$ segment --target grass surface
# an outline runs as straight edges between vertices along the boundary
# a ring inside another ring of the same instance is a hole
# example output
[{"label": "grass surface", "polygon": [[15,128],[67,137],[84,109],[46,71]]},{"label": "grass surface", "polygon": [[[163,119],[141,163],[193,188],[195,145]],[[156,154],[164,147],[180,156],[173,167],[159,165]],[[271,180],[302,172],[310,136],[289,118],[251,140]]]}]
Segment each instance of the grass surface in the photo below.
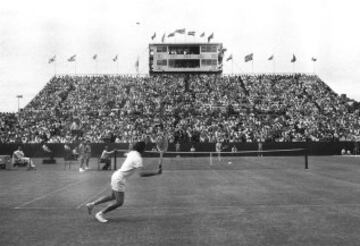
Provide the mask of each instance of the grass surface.
[{"label": "grass surface", "polygon": [[[45,165],[39,164],[36,172],[20,169],[0,171],[0,245],[167,245],[291,245],[359,245],[360,237],[360,157],[309,157],[310,169],[304,170],[304,157],[258,157],[223,158],[221,162],[214,160],[210,167],[208,158],[174,158],[165,160],[163,175],[149,178],[131,177],[128,183],[124,206],[108,214],[109,222],[105,224],[100,224],[87,214],[84,204],[88,201],[110,192],[109,182],[112,171],[89,171],[79,174],[77,162],[71,170],[63,170],[62,159],[55,165]],[[144,159],[150,168],[156,166],[157,159]],[[93,169],[97,167],[94,159],[91,165]]]}]

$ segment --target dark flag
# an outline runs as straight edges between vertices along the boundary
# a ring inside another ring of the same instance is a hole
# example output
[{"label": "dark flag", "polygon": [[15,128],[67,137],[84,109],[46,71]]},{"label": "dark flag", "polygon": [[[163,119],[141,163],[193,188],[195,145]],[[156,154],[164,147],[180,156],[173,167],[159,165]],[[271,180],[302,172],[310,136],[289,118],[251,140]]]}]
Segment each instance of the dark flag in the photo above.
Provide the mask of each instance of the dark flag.
[{"label": "dark flag", "polygon": [[245,61],[246,62],[254,60],[253,59],[253,53],[246,55],[244,59]]},{"label": "dark flag", "polygon": [[228,50],[226,48],[222,48],[220,51],[221,54],[223,54]]},{"label": "dark flag", "polygon": [[210,42],[210,40],[214,38],[214,33],[212,33],[208,38],[208,42]]},{"label": "dark flag", "polygon": [[136,22],[137,25],[140,25],[140,22]]},{"label": "dark flag", "polygon": [[183,29],[179,29],[175,30],[175,33],[184,34],[185,34],[186,29],[184,27]]},{"label": "dark flag", "polygon": [[48,62],[49,64],[55,62],[56,58],[56,54],[55,56],[51,57]]},{"label": "dark flag", "polygon": [[232,54],[225,60],[228,61],[233,59],[233,58]]},{"label": "dark flag", "polygon": [[112,59],[114,63],[115,62],[116,62],[118,58],[118,55],[117,55]]},{"label": "dark flag", "polygon": [[161,40],[162,42],[163,44],[165,40],[165,35],[167,34],[164,33]]},{"label": "dark flag", "polygon": [[96,54],[91,58],[94,60],[98,59],[97,58],[97,54]]},{"label": "dark flag", "polygon": [[152,40],[154,40],[156,36],[156,31],[151,37]]},{"label": "dark flag", "polygon": [[200,37],[204,37],[205,36],[205,32],[203,32],[200,36]]},{"label": "dark flag", "polygon": [[68,62],[72,62],[76,61],[76,55],[71,56],[69,59],[68,57]]},{"label": "dark flag", "polygon": [[170,35],[169,33],[167,37],[174,37],[175,35],[175,33],[170,33]]},{"label": "dark flag", "polygon": [[197,32],[193,31],[188,31],[187,35],[188,34],[190,36],[195,36],[195,33]]},{"label": "dark flag", "polygon": [[274,55],[271,55],[268,59],[269,61],[274,59]]},{"label": "dark flag", "polygon": [[317,60],[317,58],[313,57],[310,59],[314,62],[318,61]]},{"label": "dark flag", "polygon": [[293,55],[293,56],[291,60],[291,63],[295,63],[296,62],[296,58],[294,54]]}]

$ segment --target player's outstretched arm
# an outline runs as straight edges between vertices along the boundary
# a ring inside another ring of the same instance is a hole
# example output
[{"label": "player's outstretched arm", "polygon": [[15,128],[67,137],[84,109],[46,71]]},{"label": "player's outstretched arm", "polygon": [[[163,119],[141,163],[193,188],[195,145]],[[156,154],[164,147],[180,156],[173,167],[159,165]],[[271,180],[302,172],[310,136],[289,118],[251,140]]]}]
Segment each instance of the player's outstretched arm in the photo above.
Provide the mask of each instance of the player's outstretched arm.
[{"label": "player's outstretched arm", "polygon": [[160,167],[156,170],[143,170],[145,169],[140,170],[139,175],[142,177],[149,177],[158,175],[162,174],[162,168]]}]

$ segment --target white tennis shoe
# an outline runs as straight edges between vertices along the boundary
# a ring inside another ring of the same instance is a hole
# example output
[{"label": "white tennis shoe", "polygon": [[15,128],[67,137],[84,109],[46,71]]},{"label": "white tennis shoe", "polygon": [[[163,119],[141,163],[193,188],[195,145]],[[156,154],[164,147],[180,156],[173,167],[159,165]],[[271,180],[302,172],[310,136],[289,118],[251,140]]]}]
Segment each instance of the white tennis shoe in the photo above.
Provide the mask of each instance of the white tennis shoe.
[{"label": "white tennis shoe", "polygon": [[95,217],[99,222],[104,223],[108,222],[109,221],[102,216],[104,216],[102,212],[97,212],[99,213],[96,213]]},{"label": "white tennis shoe", "polygon": [[87,204],[86,205],[86,206],[88,210],[89,215],[91,215],[93,210],[95,206],[93,203],[89,203]]}]

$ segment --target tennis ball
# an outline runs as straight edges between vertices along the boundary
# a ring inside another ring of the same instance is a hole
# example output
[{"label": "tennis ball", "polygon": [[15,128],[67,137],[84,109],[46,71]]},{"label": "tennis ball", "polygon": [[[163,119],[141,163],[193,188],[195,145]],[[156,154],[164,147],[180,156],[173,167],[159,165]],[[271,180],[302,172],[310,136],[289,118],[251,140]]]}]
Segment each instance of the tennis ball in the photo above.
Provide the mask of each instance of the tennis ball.
[{"label": "tennis ball", "polygon": [[228,165],[231,165],[233,163],[230,161],[229,160]]}]

